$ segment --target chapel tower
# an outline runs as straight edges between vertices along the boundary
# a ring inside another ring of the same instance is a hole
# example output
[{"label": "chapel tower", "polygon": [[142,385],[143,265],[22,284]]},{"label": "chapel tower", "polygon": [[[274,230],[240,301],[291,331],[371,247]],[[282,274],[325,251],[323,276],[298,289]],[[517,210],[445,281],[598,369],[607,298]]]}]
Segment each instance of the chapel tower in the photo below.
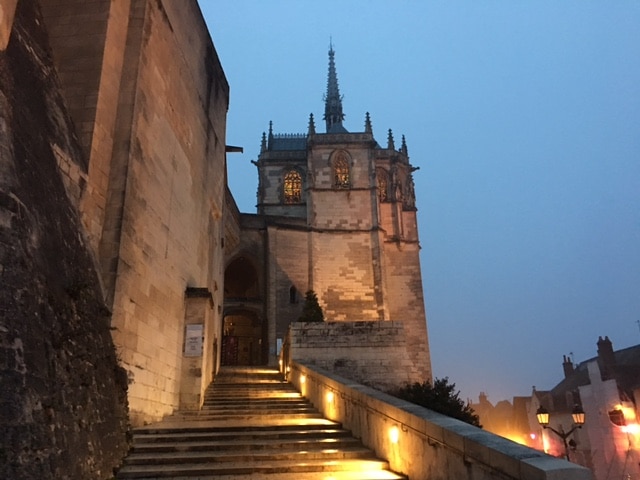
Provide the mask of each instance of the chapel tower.
[{"label": "chapel tower", "polygon": [[263,134],[257,165],[259,175],[258,214],[251,222],[261,225],[267,252],[262,255],[266,262],[265,283],[265,314],[273,340],[282,338],[290,322],[295,321],[300,314],[302,293],[310,289],[316,292],[327,321],[402,321],[407,332],[414,363],[430,378],[429,354],[420,265],[413,174],[416,169],[410,164],[404,135],[397,149],[391,129],[387,132],[385,146],[381,146],[374,137],[372,123],[368,112],[364,117],[364,130],[349,132],[344,125],[343,99],[339,89],[334,50],[331,45],[324,110],[325,133],[317,131],[314,116],[310,115],[306,134],[275,134],[271,122],[267,133]]}]

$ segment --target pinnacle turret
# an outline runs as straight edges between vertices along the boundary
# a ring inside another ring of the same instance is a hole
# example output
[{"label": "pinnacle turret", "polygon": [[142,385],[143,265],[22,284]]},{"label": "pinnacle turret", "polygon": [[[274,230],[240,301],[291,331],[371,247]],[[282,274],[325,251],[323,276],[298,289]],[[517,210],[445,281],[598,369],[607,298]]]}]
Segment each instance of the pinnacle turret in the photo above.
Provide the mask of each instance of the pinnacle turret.
[{"label": "pinnacle turret", "polygon": [[391,150],[395,150],[395,146],[394,141],[393,134],[391,129],[389,129],[388,132],[388,136],[387,149]]},{"label": "pinnacle turret", "polygon": [[261,153],[264,153],[267,149],[267,139],[266,134],[264,131],[262,135],[261,148]]},{"label": "pinnacle turret", "polygon": [[365,133],[373,134],[372,133],[372,126],[369,112],[366,112],[365,121]]},{"label": "pinnacle turret", "polygon": [[315,124],[313,113],[311,113],[309,119],[308,131],[308,135],[313,135],[316,133]]}]

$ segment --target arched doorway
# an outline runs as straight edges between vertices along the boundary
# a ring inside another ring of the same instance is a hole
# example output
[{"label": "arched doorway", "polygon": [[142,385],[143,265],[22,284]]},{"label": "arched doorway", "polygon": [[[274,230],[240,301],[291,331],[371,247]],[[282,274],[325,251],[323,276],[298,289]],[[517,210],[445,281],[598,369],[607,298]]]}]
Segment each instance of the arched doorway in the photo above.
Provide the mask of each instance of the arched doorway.
[{"label": "arched doorway", "polygon": [[231,312],[225,315],[223,323],[222,350],[222,356],[221,361],[222,365],[260,365],[265,363],[263,352],[263,326],[261,320],[255,312],[241,310]]},{"label": "arched doorway", "polygon": [[251,259],[246,256],[239,256],[228,265],[225,271],[224,306],[224,315],[222,329],[222,342],[221,365],[262,365],[267,363],[267,329],[262,315],[263,307],[258,271]]}]

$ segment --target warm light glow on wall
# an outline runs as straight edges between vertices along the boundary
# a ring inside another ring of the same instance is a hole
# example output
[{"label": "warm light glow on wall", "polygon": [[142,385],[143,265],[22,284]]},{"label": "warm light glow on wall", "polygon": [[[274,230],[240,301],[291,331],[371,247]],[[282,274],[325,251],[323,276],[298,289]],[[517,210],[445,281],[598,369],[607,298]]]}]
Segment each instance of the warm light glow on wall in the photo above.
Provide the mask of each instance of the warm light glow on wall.
[{"label": "warm light glow on wall", "polygon": [[636,419],[635,413],[634,409],[630,407],[626,407],[622,405],[616,407],[622,410],[625,420],[630,422],[631,423],[635,421]]},{"label": "warm light glow on wall", "polygon": [[334,399],[334,393],[332,391],[328,391],[326,395],[326,399],[328,403],[333,403]]},{"label": "warm light glow on wall", "polygon": [[503,434],[504,437],[512,441],[521,445],[528,445],[527,437],[519,434],[513,433],[509,433],[511,434]]},{"label": "warm light glow on wall", "polygon": [[302,374],[300,376],[300,384],[303,385],[306,383],[306,375]]},{"label": "warm light glow on wall", "polygon": [[640,426],[636,423],[632,423],[634,424],[629,424],[622,427],[622,431],[629,434],[636,435],[640,435]]},{"label": "warm light glow on wall", "polygon": [[545,453],[549,453],[550,449],[549,441],[546,435],[543,434],[542,436],[543,450]]},{"label": "warm light glow on wall", "polygon": [[392,444],[397,444],[399,440],[399,438],[400,432],[398,427],[394,425],[389,430],[389,438]]}]

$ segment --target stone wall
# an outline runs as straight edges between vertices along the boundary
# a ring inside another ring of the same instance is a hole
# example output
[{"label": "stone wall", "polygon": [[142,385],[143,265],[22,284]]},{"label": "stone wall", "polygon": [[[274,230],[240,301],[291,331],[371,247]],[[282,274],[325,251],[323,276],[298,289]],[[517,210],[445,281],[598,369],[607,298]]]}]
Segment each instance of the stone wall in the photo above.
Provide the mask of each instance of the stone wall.
[{"label": "stone wall", "polygon": [[8,479],[109,479],[127,450],[127,374],[118,365],[109,327],[109,313],[104,304],[97,272],[89,244],[85,240],[78,213],[65,187],[70,185],[58,165],[62,157],[86,176],[86,164],[62,95],[37,2],[21,1],[18,5],[9,43],[5,52],[0,52],[0,393],[0,477]]},{"label": "stone wall", "polygon": [[291,323],[284,349],[284,363],[297,362],[312,366],[316,366],[344,377],[383,390],[387,390],[417,381],[424,381],[419,365],[414,364],[407,348],[409,339],[403,322],[355,321],[346,322]]},{"label": "stone wall", "polygon": [[[113,284],[113,336],[124,366],[131,377],[129,400],[131,420],[135,425],[160,419],[179,407],[185,324],[185,293],[188,288],[206,288],[212,293],[213,311],[204,332],[220,331],[222,296],[222,213],[225,207],[225,137],[229,90],[223,71],[196,2],[144,1],[133,0],[131,11],[119,110],[128,114],[117,126],[114,136],[105,225],[100,244],[100,255],[108,287]],[[206,337],[204,341],[209,346],[214,338]],[[202,370],[211,371],[210,364]]]},{"label": "stone wall", "polygon": [[[305,230],[285,229],[272,226],[268,229],[268,243],[270,252],[269,273],[271,290],[268,297],[273,304],[271,309],[276,325],[276,338],[284,339],[290,323],[296,321],[301,314],[304,303],[304,295],[309,287],[309,232]],[[294,299],[290,298],[292,286],[296,290]]]},{"label": "stone wall", "polygon": [[409,319],[404,323],[407,336],[407,350],[412,360],[422,373],[420,382],[432,379],[432,372],[430,360],[430,354],[419,257],[420,247],[417,242],[413,243],[388,242],[384,244],[385,278],[385,296],[387,300],[388,314],[390,319]]},{"label": "stone wall", "polygon": [[405,475],[412,480],[439,480],[462,479],[487,480],[593,480],[593,473],[586,468],[523,446],[460,421],[393,397],[315,367],[293,362],[287,365],[289,381],[329,419],[339,422],[348,429],[379,457],[388,460],[391,470]]}]

